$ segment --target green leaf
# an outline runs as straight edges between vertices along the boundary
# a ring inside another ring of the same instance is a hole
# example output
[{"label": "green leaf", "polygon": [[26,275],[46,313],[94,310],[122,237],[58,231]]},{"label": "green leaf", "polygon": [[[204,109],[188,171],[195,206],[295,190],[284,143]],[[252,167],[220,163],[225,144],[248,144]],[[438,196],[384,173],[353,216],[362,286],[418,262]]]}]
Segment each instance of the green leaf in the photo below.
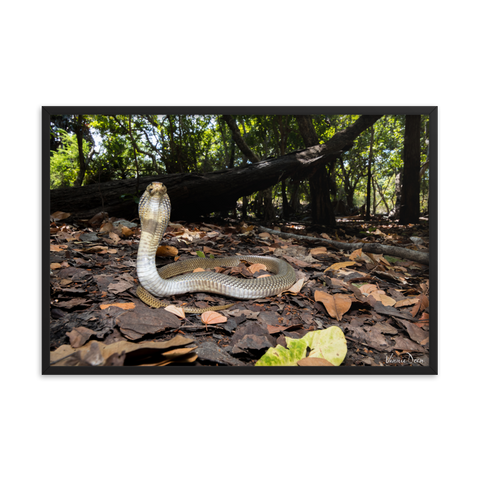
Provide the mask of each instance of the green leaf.
[{"label": "green leaf", "polygon": [[288,345],[289,349],[285,349],[282,345],[278,345],[274,348],[269,348],[265,354],[257,361],[256,366],[297,366],[297,362],[306,356],[307,344],[303,339],[291,339],[287,337],[287,339],[292,341]]},{"label": "green leaf", "polygon": [[[324,358],[336,366],[340,365],[343,361],[347,353],[347,348],[345,336],[340,328],[335,326],[332,326],[324,330],[319,330],[310,332],[303,337],[311,351],[309,357]],[[287,338],[287,346],[288,344],[288,336]]]},{"label": "green leaf", "polygon": [[311,349],[309,357],[320,358],[327,360],[335,366],[339,366],[345,358],[347,351],[346,340],[342,331],[339,327],[333,326],[323,330],[319,330],[310,332],[300,339],[293,339],[286,336],[287,349],[278,344],[275,348],[269,348],[265,354],[257,361],[256,366],[297,366],[297,362],[306,357],[307,353],[307,346]]},{"label": "green leaf", "polygon": [[201,258],[206,258],[204,253],[201,251],[196,251],[197,256]]}]

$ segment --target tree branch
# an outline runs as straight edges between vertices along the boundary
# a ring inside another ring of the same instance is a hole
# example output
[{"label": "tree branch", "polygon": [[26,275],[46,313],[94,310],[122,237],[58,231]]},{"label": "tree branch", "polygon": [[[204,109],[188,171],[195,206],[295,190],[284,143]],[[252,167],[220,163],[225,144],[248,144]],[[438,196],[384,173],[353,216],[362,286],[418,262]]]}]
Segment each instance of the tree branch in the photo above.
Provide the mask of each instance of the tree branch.
[{"label": "tree branch", "polygon": [[335,247],[341,250],[352,251],[360,248],[365,252],[379,254],[386,254],[410,260],[424,264],[429,264],[429,253],[420,251],[412,250],[406,248],[393,246],[374,243],[349,243],[308,236],[305,236],[282,232],[261,226],[258,228],[262,231],[285,238],[292,238],[304,241],[307,240],[320,244]]}]

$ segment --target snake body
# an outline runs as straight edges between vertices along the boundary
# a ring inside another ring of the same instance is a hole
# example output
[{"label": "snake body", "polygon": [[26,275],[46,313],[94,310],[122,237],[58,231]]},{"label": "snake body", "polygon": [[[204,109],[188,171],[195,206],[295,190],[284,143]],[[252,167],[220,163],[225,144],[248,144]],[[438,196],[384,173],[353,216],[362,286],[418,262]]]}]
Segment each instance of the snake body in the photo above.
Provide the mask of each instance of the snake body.
[{"label": "snake body", "polygon": [[[166,187],[161,182],[154,182],[149,185],[142,196],[139,203],[139,215],[141,223],[141,235],[137,259],[137,274],[141,286],[137,290],[138,296],[146,303],[157,308],[167,305],[155,298],[156,295],[161,297],[194,292],[206,292],[219,294],[239,299],[256,299],[275,295],[291,287],[296,280],[295,271],[289,264],[279,258],[247,255],[218,258],[196,258],[171,264],[157,270],[155,262],[156,249],[167,228],[170,217],[171,207]],[[209,271],[197,272],[191,272],[197,268],[211,268],[217,266],[233,267],[239,265],[243,261],[263,264],[276,275],[253,279],[244,279]],[[189,313],[198,313],[216,308],[204,309],[183,309]],[[221,306],[216,309],[226,308],[229,306]]]}]

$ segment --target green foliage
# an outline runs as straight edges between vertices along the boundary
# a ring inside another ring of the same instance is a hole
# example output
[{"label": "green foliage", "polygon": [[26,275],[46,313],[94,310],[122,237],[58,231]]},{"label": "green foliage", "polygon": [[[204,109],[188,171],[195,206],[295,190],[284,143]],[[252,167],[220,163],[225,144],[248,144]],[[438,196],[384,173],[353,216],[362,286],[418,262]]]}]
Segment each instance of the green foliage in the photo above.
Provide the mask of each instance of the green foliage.
[{"label": "green foliage", "polygon": [[[83,150],[88,164],[84,184],[131,178],[139,176],[179,173],[206,173],[245,165],[250,162],[235,144],[230,130],[223,119],[216,115],[85,115],[82,120],[85,124]],[[374,180],[376,212],[384,213],[392,208],[396,200],[395,179],[403,166],[403,149],[405,116],[386,115],[374,124],[373,165],[372,173]],[[234,119],[245,142],[260,160],[277,157],[305,147],[295,116],[289,115],[235,115]],[[370,152],[371,129],[367,129],[341,157],[327,166],[331,179],[331,200],[342,200],[349,208],[365,204],[367,188],[367,165]],[[77,116],[58,116],[52,121],[51,188],[73,185],[78,173],[78,149],[73,131],[78,128]],[[309,180],[294,183],[287,179],[272,188],[267,197],[261,192],[249,196],[249,210],[261,215],[263,205],[270,201],[275,208],[281,206],[284,198],[298,206],[309,202]],[[312,115],[313,124],[320,143],[326,142],[335,134],[353,124],[360,115]],[[422,118],[421,164],[427,161],[429,125],[428,115]],[[427,168],[421,178],[421,198],[423,209],[428,205],[429,174]]]},{"label": "green foliage", "polygon": [[339,366],[345,358],[347,351],[346,340],[341,328],[332,326],[324,330],[318,330],[310,332],[300,339],[293,339],[286,336],[287,349],[278,344],[275,348],[269,348],[267,352],[257,361],[256,366],[297,366],[297,362],[308,356],[310,358],[319,358],[327,360],[335,366]]},{"label": "green foliage", "polygon": [[[78,166],[79,156],[77,138],[75,134],[71,134],[62,129],[58,129],[58,135],[61,141],[57,151],[51,151],[50,164],[50,188],[53,189],[63,187],[73,186],[74,182],[77,177],[79,168]],[[83,150],[88,152],[89,146],[88,142],[84,138],[83,143]]]}]

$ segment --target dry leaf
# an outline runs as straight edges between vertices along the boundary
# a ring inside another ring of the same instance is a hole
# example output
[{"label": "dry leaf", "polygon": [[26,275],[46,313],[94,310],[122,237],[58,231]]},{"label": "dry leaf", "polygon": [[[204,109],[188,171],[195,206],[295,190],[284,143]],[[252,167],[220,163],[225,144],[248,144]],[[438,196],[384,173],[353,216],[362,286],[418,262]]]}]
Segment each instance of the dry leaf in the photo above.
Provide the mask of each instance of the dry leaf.
[{"label": "dry leaf", "polygon": [[108,247],[104,246],[96,245],[98,246],[94,246],[86,248],[82,250],[85,253],[106,253],[108,249]]},{"label": "dry leaf", "polygon": [[105,304],[101,304],[100,307],[101,310],[108,308],[112,306],[118,307],[122,309],[127,310],[133,309],[135,308],[135,304],[132,302],[128,302],[130,303],[119,303]]},{"label": "dry leaf", "polygon": [[271,235],[267,232],[263,232],[259,234],[259,237],[262,238],[266,239],[267,238],[271,238]]},{"label": "dry leaf", "polygon": [[427,296],[422,293],[422,294],[419,295],[419,301],[413,308],[411,312],[412,316],[415,317],[419,311],[420,312],[421,312],[425,310],[429,305],[429,300]]},{"label": "dry leaf", "polygon": [[325,247],[317,247],[310,250],[310,255],[314,255],[325,254],[327,253],[327,248]]},{"label": "dry leaf", "polygon": [[201,316],[201,319],[204,324],[209,325],[222,323],[226,323],[228,319],[224,316],[214,311],[206,311],[208,312],[204,312]]},{"label": "dry leaf", "polygon": [[420,301],[418,297],[412,298],[414,297],[411,298],[407,298],[399,301],[394,305],[395,307],[396,308],[408,306],[415,304]]},{"label": "dry leaf", "polygon": [[174,257],[179,254],[178,253],[178,249],[172,246],[162,245],[157,248],[156,252],[156,256],[173,257]]},{"label": "dry leaf", "polygon": [[123,225],[121,227],[121,232],[122,236],[127,238],[133,235],[134,233],[131,229]]},{"label": "dry leaf", "polygon": [[367,296],[372,293],[378,290],[378,288],[376,285],[368,284],[364,284],[366,285],[362,285],[359,289],[363,294]]},{"label": "dry leaf", "polygon": [[59,211],[56,212],[50,215],[50,221],[56,221],[63,220],[71,216],[71,215],[72,214]]},{"label": "dry leaf", "polygon": [[377,290],[370,294],[376,299],[374,300],[380,301],[383,305],[388,306],[394,306],[396,302],[393,298],[389,297],[383,293],[379,293],[383,291]]},{"label": "dry leaf", "polygon": [[[191,344],[194,340],[177,335],[173,339],[163,342],[151,341],[136,343],[123,340],[107,345],[103,342],[91,341],[78,348],[74,348],[70,345],[63,345],[56,350],[50,353],[50,361],[55,365],[76,365],[82,360],[88,364],[93,365],[105,365],[105,359],[109,359],[113,355],[119,355],[126,354],[128,358],[130,353],[135,352],[130,357],[130,361],[136,364],[144,364],[156,354],[159,358],[157,365],[161,365],[165,361],[171,362],[177,361],[172,352],[172,347],[182,347],[186,345]],[[185,355],[185,351],[175,348],[176,353],[183,359]],[[95,355],[94,362],[86,360],[92,356],[92,350]]]},{"label": "dry leaf", "polygon": [[112,223],[113,222],[109,221],[105,223],[100,227],[99,232],[103,234],[113,232],[114,228]]},{"label": "dry leaf", "polygon": [[339,322],[345,313],[350,309],[352,303],[350,295],[341,294],[337,294],[331,295],[325,292],[318,290],[316,290],[314,294],[314,299],[318,302],[322,302],[327,310],[328,314],[333,318],[336,318]]},{"label": "dry leaf", "polygon": [[112,240],[114,245],[115,245],[120,241],[120,237],[113,231],[109,233],[109,238]]},{"label": "dry leaf", "polygon": [[96,332],[86,327],[81,326],[75,328],[71,331],[66,333],[70,340],[70,344],[73,348],[77,348],[83,345],[89,340],[92,335],[95,335]]},{"label": "dry leaf", "polygon": [[140,363],[139,366],[142,367],[162,367],[169,364],[174,363],[189,363],[193,362],[198,358],[198,354],[191,352],[198,347],[192,347],[190,348],[177,348],[174,350],[169,350],[165,352],[162,352],[162,358],[164,359],[159,362],[155,363]]},{"label": "dry leaf", "polygon": [[331,266],[326,269],[325,268],[325,272],[329,270],[338,270],[345,267],[356,265],[356,262],[351,261],[347,261],[345,262],[341,262],[332,264]]},{"label": "dry leaf", "polygon": [[91,218],[88,222],[92,227],[99,226],[107,217],[108,219],[108,213],[104,212],[99,212]]},{"label": "dry leaf", "polygon": [[199,267],[193,270],[194,274],[196,272],[202,272],[206,271],[202,268]]},{"label": "dry leaf", "polygon": [[268,270],[266,266],[264,264],[258,263],[257,263],[250,265],[248,268],[249,271],[253,274],[261,270]]},{"label": "dry leaf", "polygon": [[241,233],[246,233],[251,231],[255,228],[254,227],[253,225],[249,226],[245,224],[243,224],[240,228]]},{"label": "dry leaf", "polygon": [[67,245],[55,245],[51,244],[50,247],[50,251],[57,252],[64,251],[67,247]]},{"label": "dry leaf", "polygon": [[363,256],[362,255],[362,249],[360,248],[361,249],[357,249],[352,252],[349,257],[351,261],[352,259],[352,262],[355,258]]},{"label": "dry leaf", "polygon": [[204,246],[203,249],[204,253],[207,254],[218,254],[223,253],[219,250],[216,250],[206,246]]},{"label": "dry leaf", "polygon": [[304,278],[301,278],[293,285],[286,291],[294,293],[299,293],[304,284],[305,280]]},{"label": "dry leaf", "polygon": [[169,305],[164,309],[174,314],[180,318],[185,318],[185,313],[183,309],[174,305]]},{"label": "dry leaf", "polygon": [[334,366],[332,363],[327,360],[322,358],[312,357],[306,357],[297,362],[297,365],[302,366]]},{"label": "dry leaf", "polygon": [[62,265],[58,263],[51,263],[50,265],[50,269],[53,270],[58,269],[62,267]]}]

